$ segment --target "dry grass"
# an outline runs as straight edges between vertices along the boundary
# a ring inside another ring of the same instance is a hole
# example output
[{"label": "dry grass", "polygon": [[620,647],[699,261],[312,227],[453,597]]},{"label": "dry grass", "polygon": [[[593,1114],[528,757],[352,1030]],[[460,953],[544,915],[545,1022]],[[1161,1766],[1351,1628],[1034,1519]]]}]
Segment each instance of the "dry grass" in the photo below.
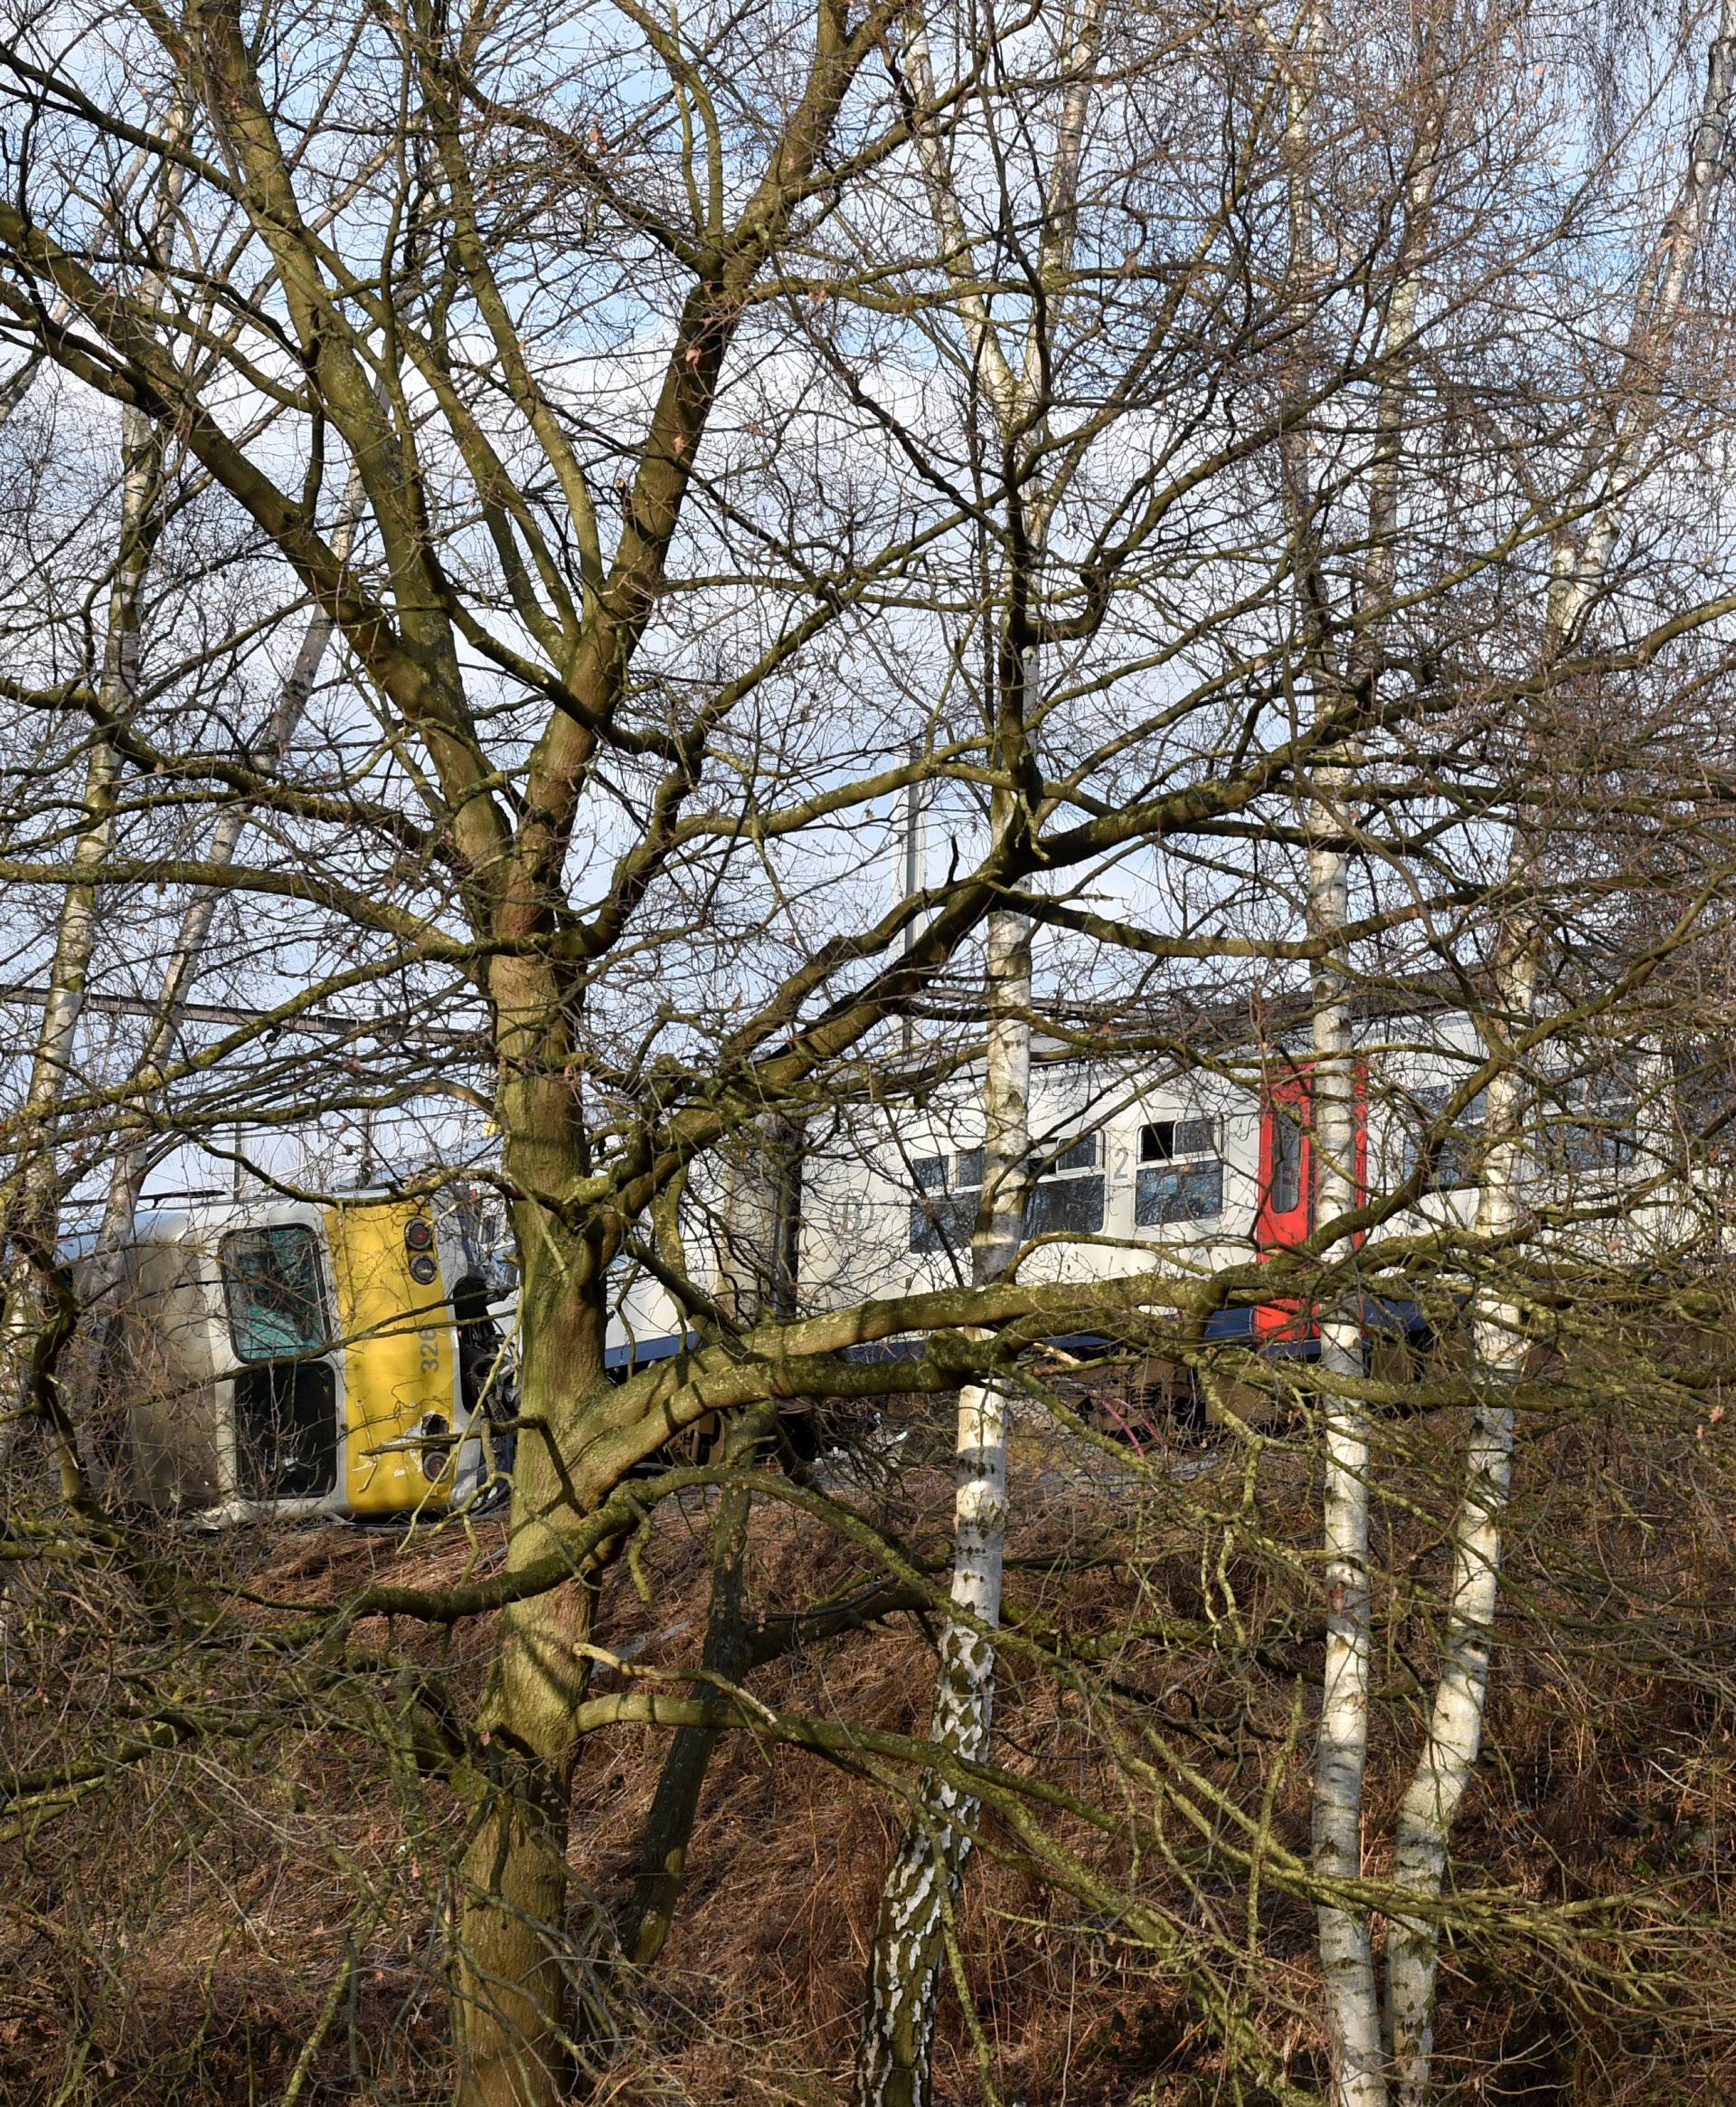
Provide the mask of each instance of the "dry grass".
[{"label": "dry grass", "polygon": [[[7,1762],[25,1770],[65,1751],[114,1746],[128,1715],[170,1689],[222,1716],[222,1729],[112,1772],[86,1800],[5,1855],[0,2099],[9,2107],[280,2102],[324,2017],[298,2098],[405,2107],[442,2098],[448,2080],[442,1969],[454,1803],[360,1728],[364,1702],[391,1707],[418,1669],[444,1676],[461,1706],[479,1687],[488,1631],[362,1630],[373,1656],[335,1684],[311,1656],[269,1672],[240,1651],[165,1633],[117,1577],[80,1568],[58,1571],[7,1609]],[[1736,2093],[1736,1965],[1722,1920],[1736,1763],[1728,1623],[1736,1573],[1722,1456],[1685,1437],[1666,1451],[1562,1425],[1528,1441],[1488,1747],[1460,1833],[1461,1879],[1539,1906],[1616,1902],[1607,1936],[1557,1953],[1491,1924],[1448,1954],[1439,2036],[1445,2099],[1556,2107],[1708,2102]],[[579,1771],[572,1831],[574,1949],[590,1955],[618,2033],[593,2049],[593,2099],[813,2103],[843,2099],[880,1879],[900,1811],[869,1779],[744,1732],[724,1738],[708,1780],[681,1918],[654,1978],[612,1965],[603,1928],[627,1892],[660,1753],[656,1735],[636,1728],[599,1736]],[[1009,1658],[998,1705],[999,1761],[1115,1805],[1129,1783],[1108,1760],[1102,1718],[1156,1731],[1244,1808],[1270,1790],[1275,1839],[1307,1849],[1307,1747],[1285,1747],[1297,1680],[1312,1667],[1307,1561],[1313,1487],[1306,1447],[1269,1454],[1258,1488],[1263,1545],[1245,1524],[1232,1452],[1196,1477],[1158,1476],[1142,1493],[1052,1441],[1026,1445],[1013,1588],[1022,1611],[1100,1637],[1144,1618],[1240,1620],[1247,1645],[1128,1642],[1110,1662],[1061,1676]],[[1113,1918],[1045,1888],[990,1819],[959,1916],[973,1997],[1003,2098],[1035,2107],[1195,2107],[1230,2096],[1220,2045],[1173,1978],[1118,1940]],[[1388,1632],[1367,1831],[1375,1872],[1410,1751],[1439,1562],[1439,1492],[1454,1431],[1443,1422],[1392,1429],[1382,1545]],[[278,1598],[337,1597],[378,1571],[429,1582],[499,1555],[499,1525],[466,1542],[326,1531],[230,1538],[192,1554]],[[754,1687],[785,1710],[920,1733],[932,1667],[927,1636],[906,1618],[776,1662]],[[609,1581],[600,1629],[641,1669],[691,1662],[706,1614],[708,1509],[695,1498],[662,1507],[643,1563],[648,1602],[621,1568]],[[1241,1994],[1299,2084],[1321,2075],[1307,1905],[1269,1888]],[[1069,1819],[1061,1830],[1106,1876],[1233,1942],[1245,1931],[1240,1876],[1199,1853],[1171,1866]],[[866,1576],[861,1556],[808,1518],[769,1502],[756,1512],[751,1597],[762,1608],[809,1602]],[[943,1541],[945,1476],[918,1464],[856,1502]],[[960,2103],[984,2095],[959,2002],[947,1995],[936,2055],[939,2096]]]}]

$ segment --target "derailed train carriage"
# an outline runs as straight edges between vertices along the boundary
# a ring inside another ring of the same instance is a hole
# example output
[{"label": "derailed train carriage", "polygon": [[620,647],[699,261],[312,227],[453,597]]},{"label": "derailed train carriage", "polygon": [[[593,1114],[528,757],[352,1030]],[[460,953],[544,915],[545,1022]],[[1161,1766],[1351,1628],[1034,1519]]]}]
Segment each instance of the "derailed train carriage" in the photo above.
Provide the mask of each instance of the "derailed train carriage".
[{"label": "derailed train carriage", "polygon": [[[118,1285],[101,1301],[99,1387],[118,1476],[149,1504],[219,1521],[269,1516],[365,1519],[438,1511],[504,1481],[511,1459],[510,1307],[495,1301],[476,1258],[422,1201],[360,1196],[330,1204],[250,1199],[142,1218]],[[1260,1048],[1222,1044],[1203,1073],[1167,1077],[1072,1057],[1039,1060],[1033,1082],[1029,1277],[1086,1280],[1165,1266],[1197,1274],[1273,1259],[1304,1242],[1319,1224],[1310,1054],[1303,1036]],[[920,1112],[810,1135],[787,1120],[725,1167],[689,1248],[712,1247],[711,1300],[748,1318],[950,1285],[965,1276],[984,1169],[973,1083],[967,1071]],[[1441,1009],[1367,1020],[1356,1054],[1354,1183],[1360,1195],[1392,1190],[1426,1158],[1420,1198],[1393,1226],[1469,1225],[1475,1202],[1482,1107],[1474,1100],[1446,1132],[1439,1115],[1479,1056],[1469,1018]],[[1606,1194],[1622,1237],[1680,1241],[1690,1191],[1660,1174],[1675,1157],[1670,1066],[1656,1052],[1565,1066],[1534,1137],[1528,1175],[1540,1188]],[[665,1290],[622,1270],[606,1359],[617,1377],[684,1350],[693,1337]],[[1147,1356],[1114,1385],[1092,1389],[1093,1405],[1137,1441],[1159,1421],[1198,1422],[1201,1398],[1188,1371]],[[1318,1324],[1305,1304],[1246,1298],[1209,1318],[1204,1337],[1278,1361],[1318,1353]],[[1365,1295],[1359,1302],[1369,1357],[1430,1345],[1432,1327],[1414,1302]],[[1088,1365],[1109,1340],[1058,1341]],[[1639,1209],[1619,1197],[1637,1178],[1652,1195]],[[793,1427],[792,1444],[806,1454],[815,1430]]]},{"label": "derailed train carriage", "polygon": [[[1083,1056],[1073,1047],[1038,1047],[1031,1087],[1031,1187],[1023,1277],[1080,1282],[1161,1269],[1192,1278],[1272,1262],[1307,1242],[1322,1222],[1313,1097],[1316,1067],[1306,1026],[1250,1036],[1245,1008],[1202,1031],[1198,1060],[1170,1068]],[[1601,1261],[1640,1262],[1648,1251],[1716,1244],[1721,1211],[1703,1160],[1690,1167],[1675,1062],[1656,1044],[1561,1043],[1541,1053],[1527,1087],[1533,1108],[1520,1148],[1520,1175],[1558,1251],[1580,1242]],[[866,1120],[853,1144],[811,1154],[805,1166],[801,1280],[807,1307],[948,1286],[969,1277],[969,1242],[982,1193],[984,1157],[974,1076],[965,1072],[916,1116]],[[1367,1003],[1355,1026],[1352,1183],[1359,1205],[1415,1180],[1416,1195],[1384,1231],[1471,1230],[1484,1157],[1484,1094],[1447,1116],[1485,1059],[1472,1017],[1444,1001]],[[1190,1368],[1153,1356],[1116,1355],[1108,1338],[1057,1340],[1097,1411],[1137,1441],[1165,1422],[1199,1424],[1206,1407]],[[1206,1319],[1204,1342],[1251,1351],[1266,1364],[1313,1361],[1320,1353],[1318,1312],[1296,1297],[1242,1293]],[[1375,1375],[1411,1375],[1421,1354],[1457,1346],[1457,1328],[1390,1289],[1356,1297],[1366,1363]],[[1240,1411],[1271,1393],[1231,1384],[1217,1393]],[[1091,1382],[1092,1363],[1118,1369],[1109,1383]]]},{"label": "derailed train carriage", "polygon": [[80,1346],[103,1461],[118,1492],[149,1506],[214,1524],[264,1517],[366,1520],[440,1509],[486,1487],[509,1464],[510,1374],[500,1310],[490,1307],[487,1280],[445,1235],[426,1202],[363,1195],[326,1205],[274,1198],[242,1199],[141,1214],[132,1237],[96,1283]]}]

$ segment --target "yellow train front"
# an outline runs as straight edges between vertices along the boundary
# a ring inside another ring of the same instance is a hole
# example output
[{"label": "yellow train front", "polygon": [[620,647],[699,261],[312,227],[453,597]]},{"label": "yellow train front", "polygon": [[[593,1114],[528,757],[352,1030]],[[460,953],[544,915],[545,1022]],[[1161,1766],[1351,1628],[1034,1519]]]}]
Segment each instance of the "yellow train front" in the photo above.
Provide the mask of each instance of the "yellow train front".
[{"label": "yellow train front", "polygon": [[327,1205],[271,1200],[244,1201],[144,1217],[98,1313],[97,1417],[108,1431],[108,1456],[127,1493],[152,1506],[212,1522],[319,1516],[356,1520],[442,1508],[480,1481],[485,1449],[466,1401],[459,1335],[434,1220],[426,1204],[373,1197]]}]

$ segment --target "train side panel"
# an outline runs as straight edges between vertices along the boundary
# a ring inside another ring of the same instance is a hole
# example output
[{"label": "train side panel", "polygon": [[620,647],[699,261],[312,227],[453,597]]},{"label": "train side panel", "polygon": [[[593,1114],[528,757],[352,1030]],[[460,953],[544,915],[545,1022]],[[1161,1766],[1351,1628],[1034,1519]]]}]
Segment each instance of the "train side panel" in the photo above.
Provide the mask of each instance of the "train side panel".
[{"label": "train side panel", "polygon": [[236,1489],[236,1463],[227,1385],[214,1374],[223,1356],[222,1315],[213,1271],[199,1246],[186,1242],[142,1243],[128,1254],[122,1304],[110,1333],[115,1346],[104,1378],[108,1408],[124,1413],[133,1490],[152,1507],[202,1509],[232,1499]]}]

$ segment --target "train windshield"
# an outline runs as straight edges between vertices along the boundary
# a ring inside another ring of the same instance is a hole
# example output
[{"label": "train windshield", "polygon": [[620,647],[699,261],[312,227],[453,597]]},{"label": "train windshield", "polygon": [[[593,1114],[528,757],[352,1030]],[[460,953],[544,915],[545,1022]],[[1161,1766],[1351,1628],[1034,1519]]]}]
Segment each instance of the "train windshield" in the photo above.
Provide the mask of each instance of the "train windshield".
[{"label": "train windshield", "polygon": [[321,1353],[331,1342],[321,1285],[315,1233],[304,1225],[287,1225],[234,1233],[222,1240],[222,1262],[234,1352],[244,1362],[269,1361]]}]

